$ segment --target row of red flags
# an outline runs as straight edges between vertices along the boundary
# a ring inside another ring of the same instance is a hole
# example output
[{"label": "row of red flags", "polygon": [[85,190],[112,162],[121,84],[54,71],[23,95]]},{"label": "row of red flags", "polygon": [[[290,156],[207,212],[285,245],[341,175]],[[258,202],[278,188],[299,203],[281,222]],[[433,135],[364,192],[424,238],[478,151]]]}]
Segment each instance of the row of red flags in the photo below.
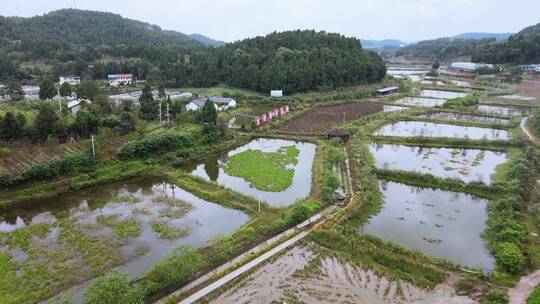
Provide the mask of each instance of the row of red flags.
[{"label": "row of red flags", "polygon": [[287,105],[274,109],[274,110],[260,115],[255,117],[255,122],[257,127],[263,124],[272,120],[272,118],[277,117],[284,115],[289,112],[289,106]]}]

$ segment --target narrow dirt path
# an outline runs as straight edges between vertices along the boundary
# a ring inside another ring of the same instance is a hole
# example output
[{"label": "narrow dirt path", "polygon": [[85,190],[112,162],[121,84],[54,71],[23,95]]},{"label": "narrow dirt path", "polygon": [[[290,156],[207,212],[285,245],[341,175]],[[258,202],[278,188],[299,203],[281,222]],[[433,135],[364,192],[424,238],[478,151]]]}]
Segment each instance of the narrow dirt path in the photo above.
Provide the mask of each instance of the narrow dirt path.
[{"label": "narrow dirt path", "polygon": [[540,284],[540,269],[530,274],[521,278],[514,288],[509,289],[508,293],[509,297],[509,304],[526,304],[526,301],[529,295],[533,290],[536,285]]},{"label": "narrow dirt path", "polygon": [[520,123],[520,126],[523,132],[526,134],[530,141],[537,145],[538,145],[539,141],[532,132],[530,132],[526,125],[527,121],[531,116],[529,116],[524,118],[523,118]]}]

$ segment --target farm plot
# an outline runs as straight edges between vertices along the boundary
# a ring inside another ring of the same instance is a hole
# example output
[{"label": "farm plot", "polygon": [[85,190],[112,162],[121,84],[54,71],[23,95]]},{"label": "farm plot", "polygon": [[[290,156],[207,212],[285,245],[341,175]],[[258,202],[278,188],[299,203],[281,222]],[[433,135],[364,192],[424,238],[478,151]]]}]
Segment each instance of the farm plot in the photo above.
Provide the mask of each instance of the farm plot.
[{"label": "farm plot", "polygon": [[356,102],[356,103],[319,107],[308,111],[291,120],[281,127],[280,131],[295,133],[324,133],[336,125],[353,121],[370,114],[383,111],[383,105],[381,104],[366,102]]}]

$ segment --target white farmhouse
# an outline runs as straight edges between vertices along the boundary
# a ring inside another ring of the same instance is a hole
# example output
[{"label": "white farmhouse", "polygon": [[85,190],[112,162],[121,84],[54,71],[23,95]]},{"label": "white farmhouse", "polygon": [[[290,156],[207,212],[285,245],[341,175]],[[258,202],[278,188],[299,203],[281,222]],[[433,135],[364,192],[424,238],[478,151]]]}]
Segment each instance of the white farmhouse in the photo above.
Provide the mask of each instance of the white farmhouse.
[{"label": "white farmhouse", "polygon": [[192,101],[186,105],[186,109],[191,111],[195,111],[201,109],[209,98],[212,103],[213,103],[216,110],[221,111],[227,110],[236,106],[237,102],[233,98],[218,96],[211,96],[213,97],[205,98],[199,98]]},{"label": "white farmhouse", "polygon": [[79,85],[81,81],[81,77],[80,76],[70,75],[60,75],[59,78],[59,84],[61,85],[66,82],[73,86],[78,85]]}]

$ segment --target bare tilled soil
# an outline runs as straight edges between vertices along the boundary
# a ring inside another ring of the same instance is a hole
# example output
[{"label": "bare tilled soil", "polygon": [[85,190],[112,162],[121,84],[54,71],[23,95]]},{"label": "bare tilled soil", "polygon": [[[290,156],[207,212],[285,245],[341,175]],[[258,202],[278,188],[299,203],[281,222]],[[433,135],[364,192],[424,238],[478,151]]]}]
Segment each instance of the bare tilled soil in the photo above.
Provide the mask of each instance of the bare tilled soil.
[{"label": "bare tilled soil", "polygon": [[[215,299],[212,303],[345,303],[368,304],[388,303],[393,304],[410,303],[461,304],[478,303],[466,297],[454,295],[453,290],[448,284],[442,284],[430,292],[402,280],[396,280],[381,276],[372,271],[348,263],[344,264],[334,257],[323,257],[318,266],[309,265],[317,256],[311,250],[301,247],[295,247],[280,257],[274,262],[267,264],[236,285]],[[307,265],[310,271],[302,271]],[[402,293],[398,290],[400,285]]]},{"label": "bare tilled soil", "polygon": [[369,102],[355,102],[353,103],[339,105],[318,107],[307,111],[292,119],[282,126],[279,131],[297,133],[324,133],[329,130],[334,126],[356,120],[369,114],[383,111],[383,105],[381,104]]}]

